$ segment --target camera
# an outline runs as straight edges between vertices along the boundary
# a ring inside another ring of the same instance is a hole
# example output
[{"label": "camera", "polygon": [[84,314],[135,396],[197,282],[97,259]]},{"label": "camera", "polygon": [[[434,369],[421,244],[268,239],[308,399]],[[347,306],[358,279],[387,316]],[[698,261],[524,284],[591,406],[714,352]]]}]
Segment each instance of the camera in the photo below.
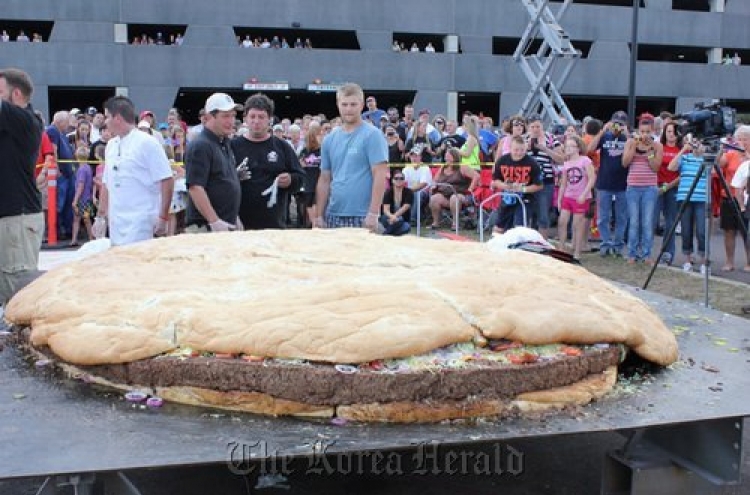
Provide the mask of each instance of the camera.
[{"label": "camera", "polygon": [[674,120],[678,121],[680,133],[683,135],[691,134],[704,141],[713,151],[719,147],[719,138],[723,137],[734,132],[736,127],[736,109],[722,104],[719,100],[713,100],[710,104],[702,103],[697,103],[692,111],[685,113],[676,115]]},{"label": "camera", "polygon": [[388,136],[395,136],[395,132],[391,131],[390,131],[385,134]]}]

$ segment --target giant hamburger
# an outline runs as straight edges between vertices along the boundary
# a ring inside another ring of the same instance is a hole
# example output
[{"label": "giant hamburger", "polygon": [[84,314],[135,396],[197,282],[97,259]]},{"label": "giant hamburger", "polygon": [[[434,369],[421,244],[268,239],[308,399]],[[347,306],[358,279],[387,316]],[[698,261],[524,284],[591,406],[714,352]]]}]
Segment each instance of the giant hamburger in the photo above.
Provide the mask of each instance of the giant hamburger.
[{"label": "giant hamburger", "polygon": [[616,378],[616,367],[626,349],[663,366],[677,360],[677,340],[648,305],[582,269],[541,255],[517,251],[495,252],[486,244],[377,236],[356,230],[308,231],[271,231],[179,236],[122,247],[53,269],[18,293],[7,306],[6,318],[22,331],[30,351],[55,361],[60,367],[112,387],[143,390],[177,402],[268,414],[405,422],[481,416],[498,417],[517,411],[586,403],[608,392]]}]

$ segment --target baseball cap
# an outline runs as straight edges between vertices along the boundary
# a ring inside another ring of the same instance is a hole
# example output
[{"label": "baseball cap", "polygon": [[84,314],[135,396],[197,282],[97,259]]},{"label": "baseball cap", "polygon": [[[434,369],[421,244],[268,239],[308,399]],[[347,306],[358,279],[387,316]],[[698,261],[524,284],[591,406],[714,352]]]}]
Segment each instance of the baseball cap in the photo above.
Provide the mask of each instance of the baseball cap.
[{"label": "baseball cap", "polygon": [[148,110],[144,110],[140,112],[139,119],[143,120],[146,116],[156,117],[152,111]]},{"label": "baseball cap", "polygon": [[149,122],[145,120],[141,120],[138,124],[137,126],[140,130],[141,128],[145,129],[149,129],[150,128],[150,124]]},{"label": "baseball cap", "polygon": [[94,107],[92,106],[87,108],[86,113],[89,115],[94,115],[99,111]]},{"label": "baseball cap", "polygon": [[158,125],[158,129],[161,130],[167,130],[169,127],[167,123],[161,123]]},{"label": "baseball cap", "polygon": [[207,114],[215,111],[226,111],[237,110],[238,106],[228,94],[224,93],[213,93],[206,101],[205,108]]},{"label": "baseball cap", "polygon": [[272,130],[275,131],[283,131],[283,126],[281,124],[277,124],[273,126]]},{"label": "baseball cap", "polygon": [[611,116],[611,121],[616,123],[623,124],[627,124],[628,122],[628,116],[626,112],[622,111],[617,111]]},{"label": "baseball cap", "polygon": [[73,115],[77,115],[81,113],[81,110],[78,108],[72,108],[69,113]]}]

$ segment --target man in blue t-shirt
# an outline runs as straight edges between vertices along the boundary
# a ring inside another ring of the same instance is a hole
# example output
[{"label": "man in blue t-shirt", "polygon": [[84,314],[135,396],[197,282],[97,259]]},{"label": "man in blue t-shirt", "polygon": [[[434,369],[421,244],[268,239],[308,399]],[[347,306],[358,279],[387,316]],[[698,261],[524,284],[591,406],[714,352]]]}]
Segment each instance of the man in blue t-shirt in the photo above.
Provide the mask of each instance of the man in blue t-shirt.
[{"label": "man in blue t-shirt", "polygon": [[[628,137],[628,115],[623,111],[618,111],[613,114],[611,119],[592,140],[589,149],[593,150],[600,149],[600,166],[596,182],[597,214],[597,226],[601,236],[600,255],[604,257],[609,255],[622,256],[622,251],[624,247],[624,237],[627,224],[627,209],[626,194],[628,169],[622,166],[622,157]],[[613,210],[615,215],[614,222],[614,233],[610,228]]]},{"label": "man in blue t-shirt", "polygon": [[337,104],[342,122],[341,126],[328,135],[323,142],[321,152],[321,172],[316,191],[317,211],[324,216],[316,218],[313,224],[316,227],[365,227],[371,230],[376,230],[388,172],[388,146],[384,135],[378,128],[364,122],[360,116],[364,103],[364,96],[361,87],[353,83],[342,86],[337,92]]}]

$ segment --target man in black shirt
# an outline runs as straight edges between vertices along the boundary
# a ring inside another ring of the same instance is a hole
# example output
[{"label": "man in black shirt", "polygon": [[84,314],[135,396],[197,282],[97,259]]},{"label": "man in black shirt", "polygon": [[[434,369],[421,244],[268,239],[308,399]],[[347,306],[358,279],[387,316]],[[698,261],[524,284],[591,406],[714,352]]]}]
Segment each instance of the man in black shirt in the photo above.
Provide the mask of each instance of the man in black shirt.
[{"label": "man in black shirt", "polygon": [[214,93],[207,99],[205,107],[206,120],[203,130],[188,146],[185,159],[186,179],[189,196],[187,211],[187,232],[224,231],[236,230],[241,227],[238,217],[240,198],[240,186],[235,165],[235,160],[227,137],[233,135],[237,106],[229,95],[222,93]]},{"label": "man in black shirt", "polygon": [[[494,166],[491,185],[493,189],[511,193],[503,196],[496,225],[492,231],[502,233],[516,226],[524,226],[524,209],[529,216],[534,203],[534,195],[543,189],[541,166],[530,156],[526,152],[526,143],[521,136],[512,137],[510,153],[499,157]],[[519,196],[523,200],[523,205],[519,200]]]},{"label": "man in black shirt", "polygon": [[0,155],[2,162],[0,169],[0,186],[2,190],[0,197],[0,306],[4,305],[8,299],[28,281],[37,270],[39,254],[44,230],[44,222],[40,194],[36,186],[34,172],[41,141],[42,124],[35,114],[30,103],[33,87],[30,77],[23,71],[16,69],[0,69]]},{"label": "man in black shirt", "polygon": [[249,97],[245,104],[245,123],[249,130],[247,134],[233,139],[231,145],[240,179],[242,195],[239,216],[246,230],[268,229],[283,229],[286,225],[287,206],[290,200],[291,194],[298,192],[304,181],[305,173],[295,152],[288,142],[271,135],[270,128],[270,119],[274,112],[274,102],[265,95],[258,93]]}]

